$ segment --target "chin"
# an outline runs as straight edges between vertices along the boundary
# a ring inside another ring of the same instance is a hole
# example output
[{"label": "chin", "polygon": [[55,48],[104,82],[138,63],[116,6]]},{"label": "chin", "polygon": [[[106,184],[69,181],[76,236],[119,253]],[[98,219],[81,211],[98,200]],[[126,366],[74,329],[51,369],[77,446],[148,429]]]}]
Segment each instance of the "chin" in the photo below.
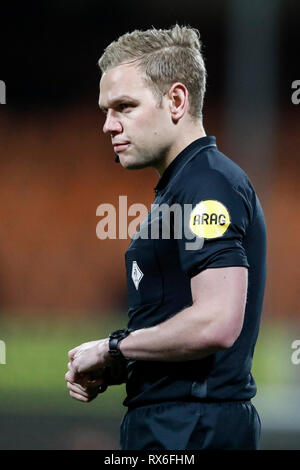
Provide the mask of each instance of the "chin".
[{"label": "chin", "polygon": [[127,157],[120,155],[119,155],[120,162],[123,168],[125,168],[131,170],[142,169],[147,167],[150,166],[149,163],[143,162],[139,162],[129,158],[131,157]]}]

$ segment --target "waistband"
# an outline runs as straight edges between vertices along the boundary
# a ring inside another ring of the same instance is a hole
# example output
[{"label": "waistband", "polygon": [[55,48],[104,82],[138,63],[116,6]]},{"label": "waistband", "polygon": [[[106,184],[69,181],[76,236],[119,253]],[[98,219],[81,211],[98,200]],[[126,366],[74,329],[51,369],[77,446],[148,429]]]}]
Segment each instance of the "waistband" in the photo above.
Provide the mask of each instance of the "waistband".
[{"label": "waistband", "polygon": [[143,403],[143,402],[135,404],[131,404],[127,406],[128,412],[138,408],[148,408],[163,405],[173,405],[192,404],[190,403],[199,404],[225,405],[248,404],[252,404],[251,399],[244,400],[230,400],[226,399],[222,400],[211,399],[207,398],[203,399],[193,399],[186,398],[182,400],[171,400],[165,401],[163,400],[159,401],[155,401],[147,403]]}]

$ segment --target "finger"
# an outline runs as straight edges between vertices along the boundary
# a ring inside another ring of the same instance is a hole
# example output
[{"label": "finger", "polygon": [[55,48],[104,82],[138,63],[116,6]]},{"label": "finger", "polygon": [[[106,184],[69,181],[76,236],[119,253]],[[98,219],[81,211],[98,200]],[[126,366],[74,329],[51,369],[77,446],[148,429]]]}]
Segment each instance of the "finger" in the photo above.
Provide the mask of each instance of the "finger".
[{"label": "finger", "polygon": [[70,362],[72,361],[68,362],[67,366],[69,371],[72,371],[73,370],[76,375],[76,373],[79,374],[76,370],[76,368],[74,366],[74,362]]},{"label": "finger", "polygon": [[102,386],[104,383],[102,380],[100,384],[99,383],[85,384],[78,382],[69,382],[68,380],[67,385],[67,387],[71,389],[72,388],[76,387],[76,391],[85,393],[90,394],[92,393],[100,387],[98,386]]},{"label": "finger", "polygon": [[72,367],[65,375],[65,380],[70,382],[75,383],[76,382],[81,383],[83,379],[82,374],[80,374],[75,370]]},{"label": "finger", "polygon": [[97,391],[96,389],[85,389],[79,385],[77,384],[73,384],[69,382],[67,384],[67,388],[71,391],[78,394],[88,398],[89,397],[94,396]]},{"label": "finger", "polygon": [[75,393],[82,396],[84,398],[86,398],[90,400],[94,398],[98,395],[99,391],[99,387],[95,389],[82,390],[81,387],[76,384],[70,384],[68,388],[73,393]]},{"label": "finger", "polygon": [[70,391],[69,394],[71,397],[79,401],[84,402],[86,403],[92,401],[95,397],[96,399],[97,394],[94,395],[96,396],[89,397],[81,396],[83,395]]},{"label": "finger", "polygon": [[71,391],[80,395],[85,396],[83,397],[88,397],[89,395],[86,391],[81,388],[76,384],[73,384],[69,382],[67,382],[67,388]]},{"label": "finger", "polygon": [[65,375],[65,380],[70,382],[74,382],[74,371],[72,370],[68,370],[68,371]]},{"label": "finger", "polygon": [[73,360],[76,353],[78,352],[79,348],[80,347],[76,347],[74,348],[69,351],[68,352],[68,356],[71,361]]},{"label": "finger", "polygon": [[74,372],[71,367],[71,369],[65,374],[65,379],[67,382],[78,386],[81,387],[81,390],[85,391],[89,388],[93,389],[102,384],[104,379],[100,378],[99,380],[95,381],[94,379],[90,381],[90,377],[87,375]]}]

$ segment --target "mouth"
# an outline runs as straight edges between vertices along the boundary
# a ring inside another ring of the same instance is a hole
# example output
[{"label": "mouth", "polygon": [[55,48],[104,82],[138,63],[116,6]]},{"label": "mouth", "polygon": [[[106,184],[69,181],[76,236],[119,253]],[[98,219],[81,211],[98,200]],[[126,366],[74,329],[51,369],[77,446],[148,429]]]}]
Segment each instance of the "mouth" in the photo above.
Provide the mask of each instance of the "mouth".
[{"label": "mouth", "polygon": [[115,153],[119,153],[123,151],[130,145],[128,141],[127,143],[122,143],[116,144],[113,146],[114,150]]}]

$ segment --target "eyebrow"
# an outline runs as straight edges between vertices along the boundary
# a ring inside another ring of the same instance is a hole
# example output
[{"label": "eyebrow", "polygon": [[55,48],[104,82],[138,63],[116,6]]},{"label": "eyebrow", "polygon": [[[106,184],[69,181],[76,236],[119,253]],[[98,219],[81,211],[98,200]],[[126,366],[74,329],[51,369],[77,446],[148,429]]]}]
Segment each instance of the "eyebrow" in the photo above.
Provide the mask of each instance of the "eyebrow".
[{"label": "eyebrow", "polygon": [[[137,100],[127,95],[122,95],[112,100],[108,103],[108,107],[110,107],[112,108],[124,101],[129,101],[135,104],[139,103],[138,102]],[[105,111],[107,110],[107,108],[103,106],[100,105],[100,102],[98,102],[100,110]]]}]

